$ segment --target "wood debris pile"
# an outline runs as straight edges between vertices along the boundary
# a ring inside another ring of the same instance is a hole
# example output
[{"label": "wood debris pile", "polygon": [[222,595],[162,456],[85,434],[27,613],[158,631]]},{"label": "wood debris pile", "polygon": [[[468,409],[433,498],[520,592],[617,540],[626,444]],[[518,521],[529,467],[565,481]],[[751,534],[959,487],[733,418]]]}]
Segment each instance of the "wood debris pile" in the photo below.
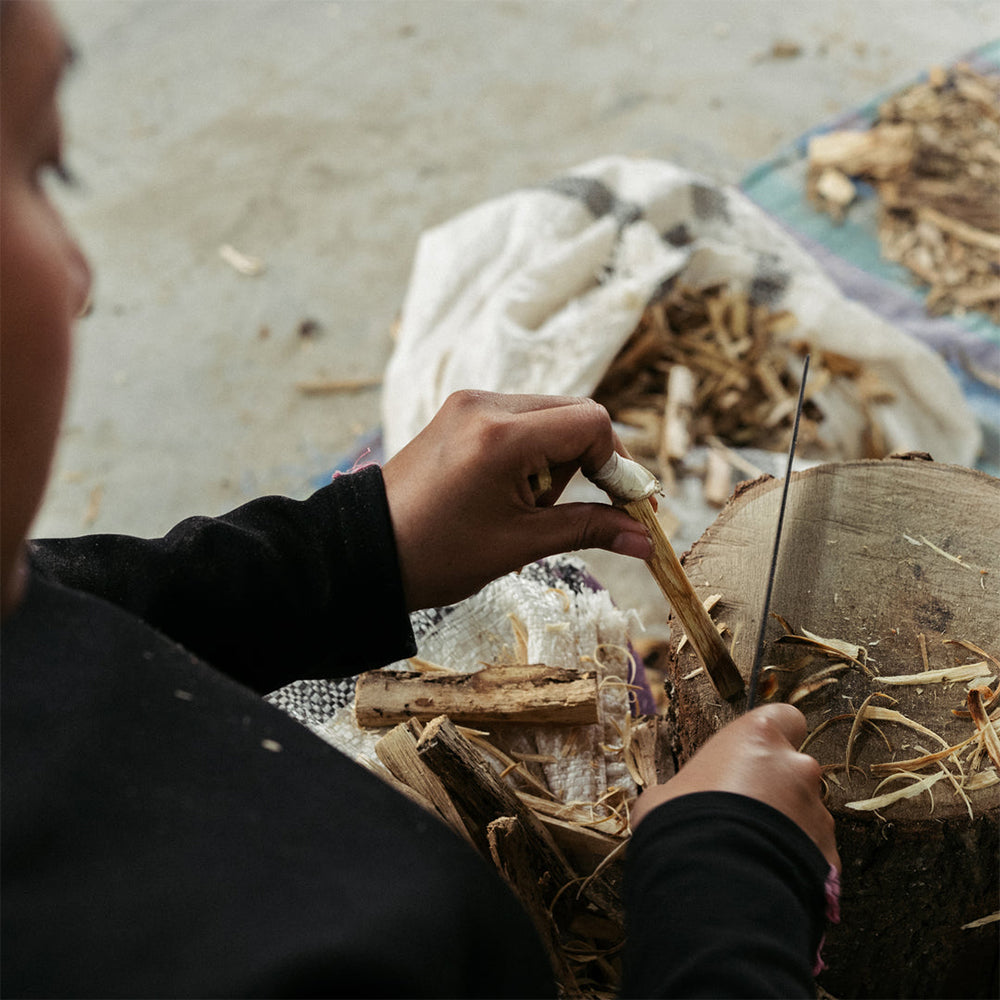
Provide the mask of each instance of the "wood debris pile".
[{"label": "wood debris pile", "polygon": [[[849,784],[854,771],[880,780],[870,796],[843,803],[846,807],[859,812],[879,812],[898,802],[927,793],[933,810],[933,788],[940,780],[949,783],[973,819],[975,793],[1000,783],[1000,740],[996,724],[1000,716],[1000,660],[967,640],[944,639],[944,645],[960,648],[982,659],[932,670],[924,635],[918,636],[922,667],[909,673],[883,675],[875,671],[866,647],[849,641],[819,637],[804,629],[795,632],[777,615],[787,633],[776,642],[808,649],[807,654],[782,665],[763,668],[760,689],[765,699],[800,704],[823,689],[839,684],[847,672],[856,671],[866,678],[868,693],[855,711],[828,716],[811,729],[800,749],[805,749],[838,724],[847,734],[842,759],[822,764],[825,779],[841,785],[841,774]],[[928,726],[898,710],[899,701],[888,692],[906,689],[919,692],[939,690],[953,684],[966,684],[965,695],[949,714],[956,719],[969,720],[969,729],[948,740]],[[855,757],[859,736],[869,730],[887,749],[886,759],[859,767]],[[903,747],[893,745],[889,723],[911,741]]]},{"label": "wood debris pile", "polygon": [[[630,834],[629,811],[632,794],[612,786],[599,802],[562,802],[549,786],[543,766],[557,757],[525,751],[525,735],[535,723],[564,730],[563,757],[573,756],[584,726],[597,718],[598,671],[570,671],[539,664],[492,664],[477,673],[463,674],[421,663],[414,672],[374,671],[359,678],[354,713],[361,724],[382,725],[404,718],[375,745],[382,777],[436,815],[491,861],[521,899],[548,951],[561,995],[571,997],[615,997],[619,992],[624,934],[621,894],[621,859]],[[601,750],[623,760],[638,788],[657,782],[657,717],[634,720],[627,716],[618,746],[601,745]],[[569,709],[560,704],[564,691],[572,703]],[[449,714],[434,714],[446,706]]]},{"label": "wood debris pile", "polygon": [[[726,446],[754,447],[774,451],[786,451],[797,401],[800,364],[795,356],[808,350],[803,342],[785,343],[778,338],[794,330],[798,319],[788,311],[772,311],[768,306],[752,302],[746,292],[720,284],[697,289],[678,283],[663,297],[648,305],[637,327],[609,367],[593,395],[617,421],[638,431],[627,443],[637,458],[658,470],[661,480],[670,483],[674,468],[683,463],[693,445],[711,445],[705,476],[705,498],[721,507],[730,494],[732,465],[753,476],[760,470],[746,469]],[[817,426],[824,416],[815,397],[834,380],[848,380],[865,415],[864,457],[883,457],[888,451],[870,406],[893,398],[876,374],[852,359],[832,352],[814,352],[800,428],[799,452],[804,455],[816,450]]]},{"label": "wood debris pile", "polygon": [[980,310],[1000,324],[1000,76],[980,74],[961,64],[950,71],[932,69],[927,80],[908,88],[882,104],[876,124],[868,131],[841,131],[818,136],[810,140],[807,192],[814,204],[840,221],[857,195],[855,179],[873,184],[879,199],[878,233],[884,257],[903,264],[927,287],[926,305],[931,314]]}]

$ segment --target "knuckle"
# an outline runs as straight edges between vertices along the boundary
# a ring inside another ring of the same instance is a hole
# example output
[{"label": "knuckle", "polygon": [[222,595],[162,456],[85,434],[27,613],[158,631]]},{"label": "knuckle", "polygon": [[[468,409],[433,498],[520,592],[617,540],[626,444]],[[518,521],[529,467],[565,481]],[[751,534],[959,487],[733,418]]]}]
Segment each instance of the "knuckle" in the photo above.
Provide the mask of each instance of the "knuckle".
[{"label": "knuckle", "polygon": [[460,412],[479,407],[484,401],[484,393],[475,390],[464,389],[454,391],[447,397],[441,409],[455,410]]},{"label": "knuckle", "polygon": [[611,418],[605,406],[588,397],[579,397],[574,405],[578,408],[580,419],[594,429],[600,431],[607,430],[610,434],[611,426]]},{"label": "knuckle", "polygon": [[796,752],[795,757],[795,766],[799,774],[803,780],[818,787],[822,773],[821,767],[818,761],[809,754]]},{"label": "knuckle", "polygon": [[578,517],[575,522],[572,537],[572,551],[577,551],[593,546],[595,528],[593,515],[587,512]]},{"label": "knuckle", "polygon": [[801,711],[794,706],[787,703],[777,702],[754,710],[754,715],[759,714],[762,727],[762,733],[766,733],[770,738],[779,742],[790,742],[797,746],[805,736],[806,726],[806,720]]},{"label": "knuckle", "polygon": [[463,432],[469,452],[468,456],[469,460],[484,456],[500,456],[506,453],[511,444],[512,437],[516,436],[517,427],[510,415],[499,409],[483,408],[463,414]]}]

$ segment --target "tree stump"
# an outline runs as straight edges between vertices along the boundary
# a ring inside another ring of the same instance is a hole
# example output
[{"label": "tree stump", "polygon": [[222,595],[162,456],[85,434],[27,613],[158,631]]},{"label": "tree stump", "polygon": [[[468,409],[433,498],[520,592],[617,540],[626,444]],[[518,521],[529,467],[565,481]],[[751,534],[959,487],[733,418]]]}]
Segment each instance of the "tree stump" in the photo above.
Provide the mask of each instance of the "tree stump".
[{"label": "tree stump", "polygon": [[[828,683],[803,696],[807,679],[838,662],[813,648],[784,641],[785,627],[771,616],[764,646],[764,690],[775,700],[797,700],[815,737],[806,748],[824,765],[828,805],[835,818],[842,862],[842,922],[830,931],[824,953],[828,966],[818,982],[836,997],[984,997],[997,995],[997,923],[963,927],[998,910],[1000,784],[986,785],[993,763],[983,754],[972,760],[976,740],[957,754],[966,777],[981,773],[964,797],[941,767],[960,773],[953,757],[926,765],[915,778],[942,774],[929,790],[872,811],[848,806],[914,783],[916,779],[897,778],[875,793],[887,773],[873,773],[872,766],[914,758],[958,744],[977,732],[972,720],[952,714],[966,707],[967,682],[891,685],[880,679],[985,662],[973,684],[997,686],[1000,652],[1000,481],[969,469],[910,459],[887,459],[820,466],[792,476],[771,607],[792,630],[860,645],[857,661],[828,673]],[[725,509],[684,558],[684,566],[701,598],[722,593],[712,617],[729,628],[734,661],[748,680],[781,495],[781,480],[765,478],[740,486]],[[675,752],[680,764],[744,707],[721,700],[687,644],[678,651],[680,629],[674,629],[667,671]],[[866,700],[880,718],[856,719]],[[918,731],[890,714],[895,712],[925,728]],[[986,657],[953,640],[975,643]]]}]

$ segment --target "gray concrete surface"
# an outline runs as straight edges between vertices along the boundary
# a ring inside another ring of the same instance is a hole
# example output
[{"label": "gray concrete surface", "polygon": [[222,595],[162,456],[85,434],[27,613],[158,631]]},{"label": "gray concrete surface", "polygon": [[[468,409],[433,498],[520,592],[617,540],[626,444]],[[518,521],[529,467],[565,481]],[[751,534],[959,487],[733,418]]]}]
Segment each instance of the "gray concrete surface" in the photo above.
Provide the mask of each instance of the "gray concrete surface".
[{"label": "gray concrete surface", "polygon": [[[295,386],[304,379],[378,377],[391,349],[390,328],[403,296],[419,232],[476,203],[608,152],[662,157],[734,183],[749,167],[801,132],[938,62],[946,62],[1000,32],[995,0],[643,0],[606,2],[550,0],[280,0],[61,0],[56,6],[82,57],[64,90],[70,163],[81,179],[80,190],[58,195],[98,273],[92,313],[78,326],[75,378],[52,484],[36,534],[74,534],[91,530],[157,534],[188,513],[217,513],[264,491],[303,495],[379,416],[379,389],[305,397]],[[267,270],[255,278],[238,273],[217,254],[226,243],[263,260]],[[802,51],[789,59],[769,55],[776,41],[794,42]]]}]

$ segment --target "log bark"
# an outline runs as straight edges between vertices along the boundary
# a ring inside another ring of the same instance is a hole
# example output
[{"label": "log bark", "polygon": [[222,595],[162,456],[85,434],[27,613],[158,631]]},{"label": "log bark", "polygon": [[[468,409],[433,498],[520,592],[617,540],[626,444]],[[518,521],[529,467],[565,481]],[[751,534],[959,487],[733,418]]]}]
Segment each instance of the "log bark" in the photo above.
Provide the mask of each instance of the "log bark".
[{"label": "log bark", "polygon": [[355,712],[360,725],[378,727],[406,721],[412,717],[426,722],[440,715],[468,724],[497,723],[584,725],[598,722],[596,671],[581,672],[538,664],[488,666],[474,673],[424,673],[375,670],[358,677],[355,698]]},{"label": "log bark", "polygon": [[[836,997],[995,996],[997,965],[996,924],[962,930],[962,926],[997,910],[1000,784],[968,793],[968,805],[945,778],[935,784],[933,808],[926,793],[869,813],[846,805],[871,797],[883,775],[870,772],[871,764],[915,757],[942,747],[930,737],[892,721],[854,726],[853,715],[870,695],[874,705],[891,707],[954,745],[974,733],[972,721],[952,715],[966,700],[965,685],[881,686],[877,677],[923,670],[922,645],[934,670],[982,658],[945,640],[968,639],[1000,658],[1000,481],[969,469],[922,461],[889,459],[820,466],[792,476],[771,608],[795,629],[861,644],[868,650],[870,675],[855,664],[835,675],[837,680],[798,701],[811,731],[833,719],[806,750],[831,769],[826,778],[843,866],[842,922],[828,934],[821,985]],[[734,631],[733,658],[746,676],[751,666],[782,482],[764,477],[744,485],[684,559],[685,569],[702,595],[723,591],[718,613]],[[690,676],[698,661],[674,639],[667,668],[675,749],[680,763],[742,709],[721,699],[704,675]],[[779,687],[779,697],[833,659],[803,653],[803,646],[777,643],[784,629],[773,617],[767,627],[763,664],[796,669]],[[833,769],[844,762],[852,734],[851,771]]]}]

